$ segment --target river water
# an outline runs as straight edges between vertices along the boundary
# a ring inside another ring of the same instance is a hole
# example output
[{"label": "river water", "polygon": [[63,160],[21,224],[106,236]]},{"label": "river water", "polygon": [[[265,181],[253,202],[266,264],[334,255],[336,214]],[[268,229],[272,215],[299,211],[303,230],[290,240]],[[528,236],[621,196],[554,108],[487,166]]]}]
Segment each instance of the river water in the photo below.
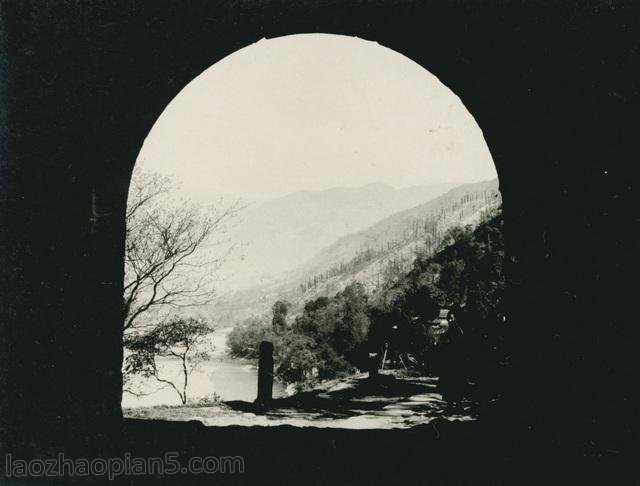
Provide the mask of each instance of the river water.
[{"label": "river water", "polygon": [[[234,425],[249,426],[260,425],[267,426],[288,425],[304,427],[332,427],[352,429],[376,429],[407,428],[427,423],[438,417],[462,421],[473,420],[474,416],[468,411],[452,413],[446,411],[446,405],[437,389],[437,378],[394,375],[393,384],[373,391],[368,384],[365,373],[327,382],[314,391],[310,392],[297,404],[295,395],[287,400],[283,400],[266,412],[258,414],[246,411],[247,407],[239,403],[228,406],[184,407],[157,407],[163,405],[181,405],[177,392],[168,386],[161,388],[155,379],[142,379],[137,383],[136,390],[150,393],[139,397],[124,392],[122,403],[125,416],[136,418],[179,421],[198,420],[208,426],[225,426]],[[257,396],[257,368],[253,362],[230,358],[226,353],[226,341],[231,328],[222,328],[211,334],[211,344],[216,347],[208,360],[189,376],[188,394],[190,401],[195,401],[204,396],[216,393],[225,401],[240,401],[252,402]],[[159,359],[160,376],[170,379],[178,385],[183,379],[179,362],[175,359]],[[274,397],[278,398],[286,395],[282,384],[274,383]],[[309,400],[316,405],[309,408]]]},{"label": "river water", "polygon": [[[189,383],[187,392],[190,399],[197,400],[204,396],[216,393],[225,401],[239,400],[252,401],[256,398],[257,390],[257,368],[253,361],[231,358],[226,354],[226,343],[227,337],[232,328],[221,328],[214,331],[210,337],[215,350],[210,355],[210,359],[202,363],[198,367],[189,377]],[[143,395],[138,396],[125,392],[123,395],[122,406],[126,408],[131,407],[145,407],[161,405],[177,405],[181,403],[177,393],[169,386],[162,387],[154,378],[148,379],[137,379],[133,387],[137,393],[143,392]],[[178,360],[173,358],[160,358],[158,362],[161,376],[169,379],[177,384],[181,384],[183,379]],[[281,397],[285,395],[285,389],[281,384],[274,382],[273,397]]]}]

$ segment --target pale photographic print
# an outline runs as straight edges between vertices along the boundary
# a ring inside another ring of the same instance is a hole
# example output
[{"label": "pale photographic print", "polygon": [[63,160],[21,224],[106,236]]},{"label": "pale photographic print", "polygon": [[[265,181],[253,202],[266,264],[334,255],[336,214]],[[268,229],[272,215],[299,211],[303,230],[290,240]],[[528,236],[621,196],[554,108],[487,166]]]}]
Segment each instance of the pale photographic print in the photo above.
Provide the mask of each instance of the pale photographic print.
[{"label": "pale photographic print", "polygon": [[351,428],[406,428],[438,418],[476,420],[478,403],[496,391],[483,388],[483,375],[501,359],[498,344],[506,319],[500,306],[504,287],[500,195],[495,167],[480,128],[458,97],[433,75],[409,59],[377,43],[353,37],[309,33],[261,40],[219,61],[188,84],[165,109],[146,138],[133,173],[128,202],[125,271],[125,344],[123,405],[125,416],[172,420],[199,420],[208,425],[282,425]]},{"label": "pale photographic print", "polygon": [[0,0],[0,484],[10,486],[59,484],[320,486],[595,485],[640,484],[637,462],[639,361],[637,164],[640,63],[640,3],[626,0],[550,1],[371,0]]}]

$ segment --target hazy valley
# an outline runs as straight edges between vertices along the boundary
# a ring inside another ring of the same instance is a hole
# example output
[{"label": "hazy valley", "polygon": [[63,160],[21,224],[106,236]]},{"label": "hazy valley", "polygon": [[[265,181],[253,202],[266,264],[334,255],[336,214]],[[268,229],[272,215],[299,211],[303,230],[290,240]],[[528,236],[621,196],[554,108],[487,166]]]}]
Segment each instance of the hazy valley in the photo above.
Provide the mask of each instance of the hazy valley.
[{"label": "hazy valley", "polygon": [[237,290],[224,292],[207,311],[213,320],[221,325],[233,325],[244,319],[269,313],[274,301],[281,299],[291,302],[293,310],[299,310],[304,302],[316,297],[333,295],[354,280],[360,281],[372,294],[386,282],[407,271],[419,250],[434,251],[447,228],[456,225],[475,225],[501,203],[497,179],[460,185],[448,184],[421,186],[404,189],[394,189],[383,184],[373,184],[355,189],[333,189],[317,192],[298,192],[263,204],[250,210],[233,234],[240,241],[251,241],[241,249],[246,256],[229,263],[225,271],[237,271],[235,279],[228,279],[225,283],[237,282]]}]

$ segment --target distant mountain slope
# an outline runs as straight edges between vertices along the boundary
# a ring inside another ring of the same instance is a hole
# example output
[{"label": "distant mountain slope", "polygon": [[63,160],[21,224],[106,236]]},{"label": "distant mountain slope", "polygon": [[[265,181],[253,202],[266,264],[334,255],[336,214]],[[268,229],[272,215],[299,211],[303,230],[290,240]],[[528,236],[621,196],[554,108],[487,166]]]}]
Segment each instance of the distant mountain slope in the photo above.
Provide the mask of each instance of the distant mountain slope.
[{"label": "distant mountain slope", "polygon": [[265,314],[276,299],[285,299],[294,304],[294,309],[301,306],[303,302],[321,295],[330,295],[340,290],[351,281],[360,280],[372,294],[388,281],[399,276],[410,267],[418,250],[431,252],[435,250],[447,229],[456,225],[475,225],[499,206],[501,202],[497,179],[461,185],[430,201],[395,213],[382,219],[363,230],[340,237],[297,268],[283,276],[279,281],[240,291],[226,297],[215,308],[216,313],[228,320],[236,320],[253,315]]},{"label": "distant mountain slope", "polygon": [[301,191],[247,208],[242,216],[242,220],[228,235],[230,240],[241,244],[240,257],[226,263],[223,269],[224,287],[231,289],[236,289],[274,281],[284,273],[298,267],[323,248],[345,235],[362,230],[379,220],[396,212],[430,200],[450,190],[456,184],[448,183],[396,189],[384,184],[372,184],[356,188],[336,188],[320,191]]},{"label": "distant mountain slope", "polygon": [[493,180],[459,186],[428,202],[396,213],[382,220],[363,231],[345,236],[320,252],[300,269],[304,273],[324,271],[334,263],[351,259],[364,249],[380,249],[383,253],[390,246],[419,240],[434,232],[428,226],[437,222],[441,226],[434,228],[441,233],[453,224],[466,224],[469,217],[473,218],[488,203],[487,196],[493,200],[498,191],[498,181]]}]

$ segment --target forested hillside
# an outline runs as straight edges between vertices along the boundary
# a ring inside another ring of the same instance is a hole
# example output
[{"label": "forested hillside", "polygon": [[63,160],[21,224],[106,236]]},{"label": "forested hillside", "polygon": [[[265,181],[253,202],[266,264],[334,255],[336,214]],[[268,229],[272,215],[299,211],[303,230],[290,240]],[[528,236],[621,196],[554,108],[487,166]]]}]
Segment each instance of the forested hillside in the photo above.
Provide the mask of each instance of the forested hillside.
[{"label": "forested hillside", "polygon": [[[369,353],[376,352],[381,366],[387,359],[399,366],[414,368],[440,377],[444,393],[466,394],[466,387],[473,383],[473,396],[479,400],[491,399],[496,392],[501,373],[508,360],[508,353],[503,344],[508,323],[503,310],[503,295],[506,283],[504,271],[504,246],[501,215],[497,207],[493,214],[484,216],[477,226],[453,226],[446,231],[432,252],[427,246],[416,256],[408,271],[371,295],[360,282],[354,281],[333,295],[317,297],[304,302],[302,312],[291,317],[289,304],[280,300],[274,303],[271,319],[252,319],[233,330],[228,341],[233,356],[255,358],[259,342],[264,339],[274,343],[277,374],[281,381],[304,387],[323,379],[336,377],[366,367]],[[442,308],[452,309],[456,314],[443,338],[436,344],[429,334],[434,319]]]},{"label": "forested hillside", "polygon": [[274,282],[286,272],[296,269],[323,249],[345,235],[363,230],[392,214],[423,203],[443,194],[456,185],[451,183],[431,184],[397,189],[385,184],[378,183],[357,187],[339,187],[318,191],[300,191],[265,201],[251,204],[243,210],[239,223],[229,230],[228,239],[238,244],[235,257],[228,260],[225,264],[221,286],[225,288],[244,289],[260,284],[269,284]]},{"label": "forested hillside", "polygon": [[[496,179],[490,181],[462,185],[424,204],[393,214],[365,230],[342,238],[318,254],[313,259],[303,266],[299,273],[310,275],[306,282],[302,282],[300,287],[302,291],[316,288],[335,277],[358,279],[367,286],[368,290],[374,290],[385,282],[406,272],[410,267],[418,252],[432,253],[438,246],[447,230],[454,225],[475,225],[493,211],[501,202]],[[329,284],[325,291],[331,292],[333,290]]]},{"label": "forested hillside", "polygon": [[277,300],[286,300],[291,306],[292,312],[300,312],[306,301],[322,296],[330,296],[343,289],[351,282],[356,280],[362,284],[367,293],[374,294],[396,280],[410,269],[418,253],[432,254],[440,244],[448,229],[456,225],[476,225],[494,211],[501,203],[497,180],[461,185],[426,203],[393,214],[362,231],[341,237],[297,269],[286,274],[278,283],[262,285],[227,296],[216,307],[216,314],[223,322],[232,324],[250,317],[269,314],[271,305]]}]

